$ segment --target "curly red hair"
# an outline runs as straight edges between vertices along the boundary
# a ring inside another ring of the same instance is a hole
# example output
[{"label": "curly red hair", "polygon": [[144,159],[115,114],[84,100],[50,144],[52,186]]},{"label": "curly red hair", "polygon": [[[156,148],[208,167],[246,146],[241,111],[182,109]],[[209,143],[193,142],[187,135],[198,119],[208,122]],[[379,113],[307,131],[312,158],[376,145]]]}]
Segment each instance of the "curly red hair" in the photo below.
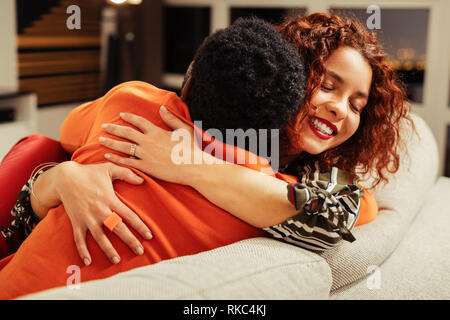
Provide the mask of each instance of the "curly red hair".
[{"label": "curly red hair", "polygon": [[354,174],[357,167],[362,170],[363,175],[374,169],[377,175],[374,186],[381,182],[388,182],[386,172],[395,173],[398,169],[400,164],[398,150],[400,141],[399,128],[402,119],[407,119],[414,126],[408,115],[409,109],[404,87],[394,71],[388,64],[386,55],[377,40],[374,32],[369,32],[358,20],[321,13],[316,13],[310,15],[291,18],[275,27],[280,31],[284,38],[295,46],[303,59],[308,77],[305,104],[300,109],[296,117],[292,119],[285,129],[290,135],[295,134],[301,121],[309,112],[311,98],[319,88],[325,72],[324,63],[334,50],[342,46],[348,46],[358,51],[370,64],[373,74],[368,102],[362,113],[359,127],[353,136],[341,145],[320,154],[321,163],[327,167],[335,166]]}]

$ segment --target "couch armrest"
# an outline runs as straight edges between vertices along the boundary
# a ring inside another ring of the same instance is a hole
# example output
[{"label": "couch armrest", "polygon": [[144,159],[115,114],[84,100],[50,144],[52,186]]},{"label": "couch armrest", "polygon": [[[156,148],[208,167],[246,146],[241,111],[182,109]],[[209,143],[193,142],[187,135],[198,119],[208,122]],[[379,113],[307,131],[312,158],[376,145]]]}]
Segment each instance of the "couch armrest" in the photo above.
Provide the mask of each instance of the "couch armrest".
[{"label": "couch armrest", "polygon": [[[392,177],[387,185],[381,185],[372,191],[379,206],[379,212],[377,217],[373,222],[356,228],[352,231],[357,240],[352,243],[343,243],[342,245],[320,254],[329,263],[333,277],[332,291],[365,277],[368,273],[368,269],[370,265],[380,266],[396,248],[405,235],[413,220],[427,198],[427,193],[436,182],[438,170],[438,151],[435,139],[430,129],[423,119],[416,115],[411,115],[414,122],[418,135],[413,134],[410,127],[406,124],[402,125],[401,136],[406,140],[409,156],[401,155],[401,164],[398,172]],[[365,185],[370,186],[371,180],[366,177]]]},{"label": "couch armrest", "polygon": [[326,262],[316,254],[272,239],[261,237],[242,241],[209,251],[164,261],[153,265],[138,268],[104,279],[81,283],[80,289],[71,289],[64,287],[48,290],[43,292],[22,297],[22,299],[256,299],[328,299],[331,282],[331,272]]}]

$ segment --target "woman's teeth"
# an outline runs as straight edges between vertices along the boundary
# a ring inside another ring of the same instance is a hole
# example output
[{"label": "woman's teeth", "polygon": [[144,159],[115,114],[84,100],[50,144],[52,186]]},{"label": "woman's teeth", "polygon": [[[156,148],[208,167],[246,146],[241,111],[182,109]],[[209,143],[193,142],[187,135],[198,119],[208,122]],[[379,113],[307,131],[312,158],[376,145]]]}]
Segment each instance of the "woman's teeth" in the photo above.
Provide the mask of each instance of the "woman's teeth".
[{"label": "woman's teeth", "polygon": [[328,135],[333,135],[333,130],[325,124],[317,119],[318,118],[313,118],[311,121],[314,126],[320,131]]}]

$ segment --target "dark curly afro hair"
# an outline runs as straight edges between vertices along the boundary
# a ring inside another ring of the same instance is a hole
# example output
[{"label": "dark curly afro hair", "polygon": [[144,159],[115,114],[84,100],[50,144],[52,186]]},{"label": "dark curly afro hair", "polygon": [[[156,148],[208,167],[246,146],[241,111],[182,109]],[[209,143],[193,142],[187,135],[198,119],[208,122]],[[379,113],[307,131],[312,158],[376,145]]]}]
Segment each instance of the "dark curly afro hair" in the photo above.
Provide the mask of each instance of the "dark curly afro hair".
[{"label": "dark curly afro hair", "polygon": [[202,130],[214,128],[220,130],[225,137],[226,129],[282,129],[297,113],[305,95],[306,77],[302,61],[296,49],[281,37],[280,33],[270,24],[258,18],[247,18],[238,20],[228,28],[220,30],[206,38],[196,53],[192,69],[191,90],[189,95],[186,99],[191,115],[192,120],[202,120]]}]

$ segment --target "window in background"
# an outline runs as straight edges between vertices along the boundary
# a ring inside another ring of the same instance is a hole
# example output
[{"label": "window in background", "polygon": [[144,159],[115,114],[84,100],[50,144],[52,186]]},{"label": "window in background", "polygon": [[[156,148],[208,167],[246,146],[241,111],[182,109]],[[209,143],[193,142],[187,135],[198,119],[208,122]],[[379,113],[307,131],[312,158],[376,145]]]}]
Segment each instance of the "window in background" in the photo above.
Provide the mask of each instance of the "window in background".
[{"label": "window in background", "polygon": [[255,16],[265,20],[273,24],[277,24],[282,22],[284,18],[297,15],[303,15],[307,12],[305,8],[261,8],[239,7],[232,7],[230,11],[230,23],[241,17],[246,17]]},{"label": "window in background", "polygon": [[[381,19],[381,29],[375,29],[378,38],[381,43],[390,57],[390,63],[399,74],[405,83],[408,97],[412,102],[419,103],[423,103],[423,85],[425,69],[427,34],[428,29],[429,13],[429,9],[381,9],[380,17]],[[330,12],[352,17],[359,19],[365,26],[367,19],[372,13],[366,13],[366,9],[330,8]]]},{"label": "window in background", "polygon": [[184,75],[189,65],[192,60],[197,49],[201,44],[205,37],[209,35],[210,31],[210,7],[184,7],[164,6],[164,29],[165,33],[164,37],[165,41],[164,46],[165,51],[164,72]]}]

